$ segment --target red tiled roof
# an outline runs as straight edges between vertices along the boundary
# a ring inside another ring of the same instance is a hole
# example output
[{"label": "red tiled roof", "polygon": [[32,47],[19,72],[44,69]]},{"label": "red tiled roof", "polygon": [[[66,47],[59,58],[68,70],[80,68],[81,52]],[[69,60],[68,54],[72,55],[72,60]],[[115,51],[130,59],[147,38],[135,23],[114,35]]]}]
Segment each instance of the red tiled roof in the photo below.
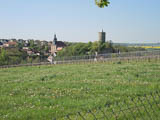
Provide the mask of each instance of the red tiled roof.
[{"label": "red tiled roof", "polygon": [[8,42],[7,44],[12,45],[17,45],[17,43],[15,42],[10,42],[12,41]]}]

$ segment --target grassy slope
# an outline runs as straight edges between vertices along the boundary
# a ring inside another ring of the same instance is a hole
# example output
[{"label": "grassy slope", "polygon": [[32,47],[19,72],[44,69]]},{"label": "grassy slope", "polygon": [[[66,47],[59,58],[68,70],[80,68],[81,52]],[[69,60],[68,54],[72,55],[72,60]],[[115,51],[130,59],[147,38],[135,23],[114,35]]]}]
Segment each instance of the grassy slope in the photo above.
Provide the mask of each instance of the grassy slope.
[{"label": "grassy slope", "polygon": [[160,68],[160,62],[130,62],[132,63],[110,64],[106,63],[88,64],[81,64],[48,66],[34,67],[8,68],[10,69],[0,69],[0,119],[15,120],[29,119],[40,120],[44,120],[51,119],[56,116],[62,116],[68,113],[73,113],[82,110],[95,107],[100,105],[104,105],[107,101],[110,102],[121,99],[125,99],[126,96],[142,95],[144,93],[148,93],[156,90],[160,90],[159,81],[160,83],[160,76],[159,72]]}]

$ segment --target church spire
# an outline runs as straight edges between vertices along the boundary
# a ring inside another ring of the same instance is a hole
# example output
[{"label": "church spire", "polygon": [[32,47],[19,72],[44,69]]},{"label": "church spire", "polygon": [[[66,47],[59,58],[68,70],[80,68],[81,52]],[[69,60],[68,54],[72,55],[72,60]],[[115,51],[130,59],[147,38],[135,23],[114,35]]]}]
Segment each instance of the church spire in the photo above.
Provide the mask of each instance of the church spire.
[{"label": "church spire", "polygon": [[57,39],[56,34],[54,34],[53,44],[56,45]]},{"label": "church spire", "polygon": [[54,34],[54,40],[56,38],[56,34]]}]

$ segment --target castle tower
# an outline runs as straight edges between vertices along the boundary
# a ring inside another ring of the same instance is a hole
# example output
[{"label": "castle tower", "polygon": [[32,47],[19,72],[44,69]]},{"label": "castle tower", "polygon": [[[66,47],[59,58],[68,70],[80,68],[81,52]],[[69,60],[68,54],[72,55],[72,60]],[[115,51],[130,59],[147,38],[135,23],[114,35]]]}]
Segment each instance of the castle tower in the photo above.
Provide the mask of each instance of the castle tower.
[{"label": "castle tower", "polygon": [[100,31],[99,34],[99,41],[102,41],[100,42],[105,43],[106,37],[106,33],[104,31],[103,33],[103,28],[101,33]]}]

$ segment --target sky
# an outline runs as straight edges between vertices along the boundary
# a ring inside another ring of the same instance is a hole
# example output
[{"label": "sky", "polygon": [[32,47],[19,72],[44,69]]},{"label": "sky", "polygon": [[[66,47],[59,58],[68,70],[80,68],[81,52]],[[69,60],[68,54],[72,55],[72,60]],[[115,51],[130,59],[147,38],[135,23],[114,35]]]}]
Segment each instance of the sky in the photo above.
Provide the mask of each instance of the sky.
[{"label": "sky", "polygon": [[58,40],[64,41],[75,42],[85,42],[94,41],[98,40],[98,32],[103,29],[106,33],[106,40],[112,40],[113,42],[124,43],[153,43],[160,42],[160,0],[110,0],[111,4],[105,8],[99,8],[95,5],[94,0],[0,0],[0,39],[4,38],[8,39],[12,38],[21,39],[34,39],[45,40],[49,41],[53,40],[54,35],[56,32]]}]

